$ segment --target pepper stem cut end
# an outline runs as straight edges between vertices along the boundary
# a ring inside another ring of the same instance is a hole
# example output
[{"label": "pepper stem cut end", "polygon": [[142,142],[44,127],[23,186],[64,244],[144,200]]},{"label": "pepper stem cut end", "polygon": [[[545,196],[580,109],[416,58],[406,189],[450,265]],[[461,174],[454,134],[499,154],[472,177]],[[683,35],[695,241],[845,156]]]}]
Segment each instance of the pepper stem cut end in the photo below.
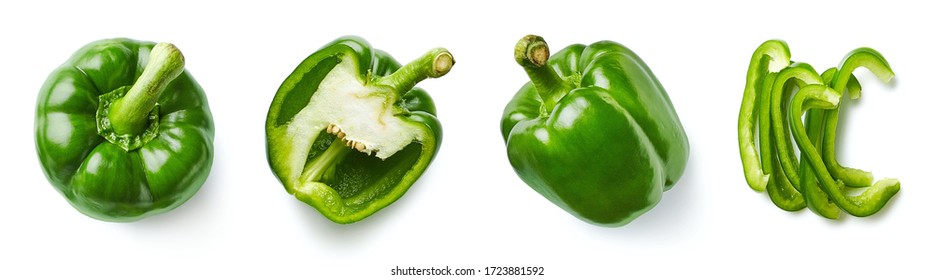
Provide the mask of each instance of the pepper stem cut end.
[{"label": "pepper stem cut end", "polygon": [[436,78],[443,76],[448,73],[454,64],[455,63],[453,57],[449,52],[445,51],[440,53],[436,55],[433,64],[433,71],[431,77]]},{"label": "pepper stem cut end", "polygon": [[150,113],[156,105],[160,95],[168,85],[184,71],[185,60],[180,50],[171,43],[159,43],[151,50],[147,65],[138,80],[130,87],[125,96],[114,102],[109,113],[109,118],[113,125],[114,131],[119,134],[137,134],[141,132],[147,127],[147,123]]},{"label": "pepper stem cut end", "polygon": [[535,35],[526,35],[516,44],[514,55],[515,55],[515,59],[522,67],[534,67],[536,68],[544,66],[550,57],[550,51],[548,45],[542,37]]}]

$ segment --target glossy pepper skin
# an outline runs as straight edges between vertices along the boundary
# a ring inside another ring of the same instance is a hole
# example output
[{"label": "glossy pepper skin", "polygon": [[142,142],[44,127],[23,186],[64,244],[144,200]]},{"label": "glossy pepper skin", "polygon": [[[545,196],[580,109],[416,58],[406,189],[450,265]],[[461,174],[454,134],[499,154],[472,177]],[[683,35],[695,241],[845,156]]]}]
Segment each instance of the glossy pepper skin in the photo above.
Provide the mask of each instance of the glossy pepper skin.
[{"label": "glossy pepper skin", "polygon": [[436,78],[445,75],[455,62],[448,51],[440,48],[431,50],[420,58],[403,67],[387,53],[373,48],[364,39],[357,37],[342,37],[326,45],[306,58],[282,84],[272,102],[266,122],[267,150],[268,160],[271,168],[288,193],[316,209],[327,218],[337,223],[352,223],[362,220],[399,199],[423,173],[434,158],[441,144],[442,130],[432,98],[423,90],[413,86],[427,77]]},{"label": "glossy pepper skin", "polygon": [[549,48],[541,37],[530,35],[523,38],[516,46],[515,58],[532,80],[520,89],[504,110],[501,125],[501,133],[506,143],[509,160],[519,177],[537,192],[576,217],[587,222],[608,227],[625,225],[652,208],[660,201],[663,191],[670,189],[683,174],[689,154],[689,144],[676,112],[664,89],[645,63],[629,49],[615,42],[603,41],[588,45],[572,44],[549,58]]},{"label": "glossy pepper skin", "polygon": [[212,116],[203,90],[184,68],[184,59],[178,49],[171,45],[125,39],[107,39],[90,43],[73,54],[71,58],[49,75],[38,96],[35,125],[36,147],[43,171],[52,185],[80,212],[94,218],[107,221],[128,222],[171,210],[182,204],[194,195],[206,180],[212,164],[214,129]]}]

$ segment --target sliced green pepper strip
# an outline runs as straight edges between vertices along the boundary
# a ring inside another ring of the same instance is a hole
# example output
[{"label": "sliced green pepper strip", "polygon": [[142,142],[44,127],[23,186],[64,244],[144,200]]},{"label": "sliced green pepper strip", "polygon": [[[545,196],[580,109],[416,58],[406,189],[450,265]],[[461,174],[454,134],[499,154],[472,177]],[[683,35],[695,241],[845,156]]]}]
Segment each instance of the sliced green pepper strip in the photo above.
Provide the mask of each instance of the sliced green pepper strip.
[{"label": "sliced green pepper strip", "polygon": [[[792,212],[800,210],[806,207],[805,197],[792,186],[788,178],[782,168],[779,167],[780,163],[774,153],[770,161],[772,166],[777,166],[772,170],[771,179],[767,186],[766,190],[772,202],[781,209]],[[767,165],[765,161],[763,165]]]},{"label": "sliced green pepper strip", "polygon": [[[800,161],[800,190],[806,199],[806,204],[810,210],[826,218],[833,219],[839,218],[841,213],[840,209],[818,185],[817,179],[811,165],[802,153]],[[808,136],[812,144],[816,146],[816,150],[821,151],[822,147],[821,140],[823,135],[824,119],[825,110],[816,110],[807,110],[805,117],[805,125]]]},{"label": "sliced green pepper strip", "polygon": [[754,127],[756,120],[757,99],[766,73],[773,72],[778,72],[790,64],[790,52],[787,44],[779,40],[769,40],[760,45],[753,54],[747,75],[745,88],[738,120],[738,136],[741,158],[746,181],[751,188],[756,191],[764,191],[769,180],[769,175],[764,174],[754,141]]},{"label": "sliced green pepper strip", "polygon": [[[849,53],[842,62],[836,75],[831,84],[836,91],[841,92],[851,88],[849,80],[854,80],[852,73],[857,67],[863,67],[869,70],[885,83],[889,82],[894,76],[893,72],[888,63],[879,52],[869,48],[858,48]],[[823,159],[826,163],[828,170],[832,176],[841,180],[848,186],[857,187],[869,186],[873,181],[873,175],[869,172],[853,168],[841,166],[836,159],[835,149],[836,131],[840,109],[835,109],[828,112],[825,119],[825,135],[823,141]],[[859,90],[849,93],[852,99],[859,98],[860,92]]]},{"label": "sliced green pepper strip", "polygon": [[[808,208],[813,212],[830,219],[836,219],[840,217],[841,209],[819,188],[815,174],[804,154],[800,155],[800,190],[803,194],[807,203]],[[821,139],[823,138],[824,124],[824,115],[826,110],[819,110],[808,110],[805,115],[805,126],[807,134],[811,142],[820,153],[822,149]],[[829,84],[832,82],[838,70],[832,67],[823,72],[821,76],[824,83]],[[859,85],[853,80],[857,86],[856,91],[860,91]]]},{"label": "sliced green pepper strip", "polygon": [[771,142],[772,142],[772,137],[771,128],[769,125],[770,120],[769,115],[769,110],[761,110],[769,105],[771,92],[770,93],[772,83],[776,80],[777,73],[768,73],[764,78],[762,90],[758,96],[756,109],[759,125],[759,142],[761,167],[765,175],[769,176],[769,182],[773,181],[774,176],[770,174],[772,171],[772,167],[769,160],[773,154]]},{"label": "sliced green pepper strip", "polygon": [[773,139],[777,139],[774,130],[770,125],[771,120],[769,106],[771,102],[772,96],[781,94],[774,94],[772,85],[774,84],[778,75],[777,73],[768,73],[765,77],[762,86],[762,91],[759,97],[759,140],[762,168],[765,174],[769,176],[769,180],[765,190],[773,203],[780,208],[789,211],[797,211],[805,208],[805,201],[801,194],[794,190],[787,176],[781,167],[778,158],[778,153],[774,150]]},{"label": "sliced green pepper strip", "polygon": [[[849,78],[846,82],[846,87],[847,92],[852,99],[856,99],[860,97],[862,88],[859,82],[852,73]],[[832,67],[828,69],[824,72],[821,75],[822,80],[825,85],[831,85],[832,88],[836,88],[833,83],[836,76],[838,72],[837,68]]]},{"label": "sliced green pepper strip", "polygon": [[862,217],[871,215],[877,212],[899,191],[900,185],[897,179],[883,179],[856,196],[848,196],[843,191],[843,182],[832,177],[815,146],[809,140],[801,120],[804,111],[810,109],[833,109],[837,107],[841,97],[840,93],[825,85],[808,85],[800,90],[793,98],[790,107],[790,112],[793,134],[796,142],[818,178],[820,188],[829,195],[832,201],[847,212],[855,216]]},{"label": "sliced green pepper strip", "polygon": [[[791,97],[799,88],[803,87],[808,84],[798,79],[793,79],[786,82],[786,84],[783,88],[783,95],[789,98],[784,97],[783,100],[781,110],[787,112]],[[784,153],[788,155],[795,155],[797,152],[796,148],[789,135],[788,128],[788,117],[786,113],[782,115],[783,119],[783,127],[786,149],[782,152],[777,152],[777,161],[780,155]],[[798,192],[800,193],[799,184],[794,184],[790,182],[789,185]],[[800,166],[798,161],[793,161],[793,166]],[[781,167],[781,162],[777,162],[776,166]],[[793,83],[797,86],[792,86]],[[784,174],[785,170],[783,170]]]},{"label": "sliced green pepper strip", "polygon": [[[776,148],[781,165],[795,189],[799,189],[798,162],[794,156],[792,149],[792,142],[788,130],[788,112],[784,112],[780,109],[788,106],[783,106],[783,100],[788,100],[791,96],[782,96],[785,94],[775,94],[771,96],[771,102],[768,107],[770,112],[772,127],[775,137],[775,142]],[[780,71],[772,87],[771,93],[788,93],[787,89],[790,81],[795,81],[800,84],[800,88],[806,85],[813,84],[822,84],[822,78],[813,67],[805,63],[795,63],[790,66]]]}]

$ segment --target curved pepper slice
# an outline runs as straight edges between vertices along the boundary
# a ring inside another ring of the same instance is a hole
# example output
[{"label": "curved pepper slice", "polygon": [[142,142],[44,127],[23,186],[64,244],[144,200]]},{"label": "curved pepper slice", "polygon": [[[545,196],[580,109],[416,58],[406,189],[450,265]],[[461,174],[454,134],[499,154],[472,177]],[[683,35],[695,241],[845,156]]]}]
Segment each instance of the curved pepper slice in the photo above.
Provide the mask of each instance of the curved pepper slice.
[{"label": "curved pepper slice", "polygon": [[[766,187],[766,191],[772,202],[782,209],[789,211],[795,211],[799,210],[805,206],[804,198],[792,187],[792,183],[779,162],[780,152],[773,149],[782,149],[782,147],[772,142],[780,142],[780,130],[770,126],[771,118],[771,110],[763,109],[758,110],[759,116],[760,147],[761,167],[765,175],[770,176]],[[785,72],[768,73],[764,79],[762,85],[764,88],[759,97],[760,108],[768,108],[773,99],[772,96],[780,96],[783,94],[774,94],[773,84],[785,85],[792,77]],[[781,87],[774,90],[786,93],[790,88]],[[781,76],[782,81],[776,81]]]},{"label": "curved pepper slice", "polygon": [[36,147],[43,170],[51,183],[79,211],[94,218],[107,221],[127,222],[168,211],[182,204],[194,195],[205,181],[212,165],[214,129],[212,118],[204,92],[184,67],[184,59],[178,49],[170,44],[145,42],[126,39],[108,39],[90,43],[79,50],[65,63],[49,75],[39,94],[36,112]]},{"label": "curved pepper slice", "polygon": [[[813,169],[805,158],[806,154],[801,154],[800,159],[801,165],[799,166],[800,180],[800,189],[806,200],[808,208],[814,212],[826,218],[833,219],[839,218],[841,210],[819,186]],[[822,142],[824,134],[825,116],[826,110],[818,109],[807,110],[805,114],[805,125],[806,133],[811,142],[819,153],[822,153],[823,147]],[[852,74],[846,85],[847,91],[850,96],[859,96],[861,91],[861,87],[858,81]],[[837,73],[837,68],[828,68],[821,76],[823,83],[827,85],[832,83]]]},{"label": "curved pepper slice", "polygon": [[555,204],[584,221],[603,226],[621,226],[630,222],[656,205],[665,191],[672,187],[682,175],[689,155],[689,144],[676,112],[664,89],[648,67],[634,52],[616,42],[602,41],[587,46],[576,44],[563,49],[550,58],[548,46],[541,37],[530,35],[520,40],[515,49],[515,59],[526,71],[531,80],[520,89],[504,110],[501,122],[501,133],[506,144],[509,160],[519,177],[532,188]]},{"label": "curved pepper slice", "polygon": [[[843,92],[848,87],[854,79],[851,73],[859,67],[867,68],[884,83],[888,82],[894,77],[894,73],[883,56],[875,50],[868,48],[859,48],[850,52],[843,60],[831,84],[837,92]],[[826,164],[831,175],[843,181],[846,186],[861,187],[872,185],[873,181],[872,173],[858,169],[840,166],[836,158],[835,152],[836,130],[839,113],[839,109],[833,109],[826,113],[822,157]],[[848,93],[853,100],[860,97],[860,91],[852,91]]]},{"label": "curved pepper slice", "polygon": [[[832,219],[836,219],[840,217],[841,210],[819,186],[814,171],[805,154],[801,154],[799,167],[800,179],[800,191],[804,197],[806,202],[806,206],[812,211],[826,218]],[[823,138],[823,133],[825,110],[819,109],[808,110],[805,114],[805,127],[807,135],[809,139],[819,153],[822,149],[821,141]]]},{"label": "curved pepper slice", "polygon": [[757,100],[762,97],[763,81],[768,73],[776,73],[789,65],[791,55],[788,46],[784,41],[776,40],[769,40],[760,45],[754,52],[748,69],[746,81],[738,122],[738,135],[740,152],[745,178],[749,186],[756,191],[761,191],[765,190],[770,177],[764,173],[754,141],[756,120]]},{"label": "curved pepper slice", "polygon": [[431,97],[423,90],[414,87],[416,83],[429,77],[437,78],[446,74],[455,62],[446,49],[434,49],[404,67],[386,53],[372,48],[364,39],[356,37],[342,37],[326,45],[306,58],[281,85],[271,104],[266,121],[267,154],[271,169],[290,194],[316,209],[329,219],[338,223],[351,223],[364,219],[400,198],[428,167],[440,147],[442,132]]},{"label": "curved pepper slice", "polygon": [[[809,109],[822,109],[829,110],[837,108],[841,96],[839,92],[825,85],[808,85],[797,92],[790,105],[790,113],[793,135],[797,144],[812,168],[818,180],[818,185],[830,198],[836,204],[844,210],[855,216],[862,217],[871,215],[879,211],[900,190],[900,184],[898,180],[889,178],[878,181],[857,196],[848,196],[844,190],[844,183],[840,180],[835,180],[829,172],[819,153],[806,134],[801,119],[804,112]],[[839,71],[839,75],[843,72]]]},{"label": "curved pepper slice", "polygon": [[790,100],[792,96],[791,84],[794,84],[800,88],[810,84],[822,84],[822,79],[815,69],[808,64],[804,63],[793,63],[788,67],[780,71],[777,75],[776,81],[772,85],[771,93],[783,93],[770,95],[771,102],[759,109],[770,111],[769,116],[777,147],[778,157],[782,167],[793,187],[799,189],[798,162],[794,155],[791,138],[788,133],[789,129],[788,122],[788,112],[782,109],[789,108],[785,101]]}]

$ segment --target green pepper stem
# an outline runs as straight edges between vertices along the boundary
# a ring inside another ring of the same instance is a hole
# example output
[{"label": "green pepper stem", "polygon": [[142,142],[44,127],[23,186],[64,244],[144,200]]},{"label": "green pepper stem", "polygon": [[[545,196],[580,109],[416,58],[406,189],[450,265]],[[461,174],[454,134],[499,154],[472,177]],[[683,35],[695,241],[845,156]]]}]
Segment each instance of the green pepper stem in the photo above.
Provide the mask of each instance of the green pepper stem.
[{"label": "green pepper stem", "polygon": [[452,54],[447,50],[443,48],[435,48],[427,52],[422,56],[411,62],[403,66],[393,73],[387,76],[376,79],[374,83],[387,86],[394,89],[401,94],[409,91],[418,83],[427,78],[438,78],[447,74],[455,63]]},{"label": "green pepper stem", "polygon": [[184,71],[184,58],[179,49],[169,43],[159,43],[151,50],[147,65],[141,75],[124,96],[113,103],[108,116],[116,133],[121,134],[137,134],[146,129],[148,116],[155,106],[160,95],[167,86],[171,82]]},{"label": "green pepper stem", "polygon": [[520,39],[516,45],[514,55],[518,64],[523,67],[537,91],[542,100],[546,113],[550,113],[557,103],[565,94],[571,90],[571,85],[567,83],[550,67],[547,64],[550,54],[549,47],[542,37],[534,35],[528,35]]}]

